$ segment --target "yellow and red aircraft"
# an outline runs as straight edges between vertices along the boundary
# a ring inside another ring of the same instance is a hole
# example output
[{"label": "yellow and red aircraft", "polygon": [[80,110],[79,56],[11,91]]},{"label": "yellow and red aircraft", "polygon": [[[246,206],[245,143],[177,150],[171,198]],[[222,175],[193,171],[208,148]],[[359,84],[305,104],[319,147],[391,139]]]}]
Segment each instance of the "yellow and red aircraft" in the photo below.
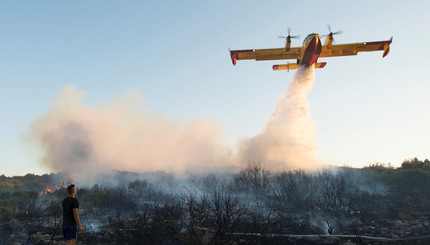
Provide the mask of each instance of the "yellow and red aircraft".
[{"label": "yellow and red aircraft", "polygon": [[317,63],[318,58],[323,57],[344,56],[355,55],[359,52],[376,51],[383,51],[383,57],[387,56],[390,50],[390,44],[392,43],[392,39],[385,41],[366,42],[345,44],[333,44],[333,36],[340,33],[342,31],[332,32],[329,27],[330,32],[327,37],[323,46],[321,43],[321,36],[315,33],[310,34],[304,39],[302,47],[290,47],[292,38],[297,38],[288,33],[288,37],[281,37],[286,39],[286,44],[284,48],[260,49],[238,50],[229,50],[233,65],[236,65],[237,60],[254,60],[258,61],[267,60],[281,60],[296,59],[298,62],[278,65],[273,65],[273,70],[287,70],[296,69],[303,65],[307,67],[315,64],[315,68],[325,68],[326,62]]}]

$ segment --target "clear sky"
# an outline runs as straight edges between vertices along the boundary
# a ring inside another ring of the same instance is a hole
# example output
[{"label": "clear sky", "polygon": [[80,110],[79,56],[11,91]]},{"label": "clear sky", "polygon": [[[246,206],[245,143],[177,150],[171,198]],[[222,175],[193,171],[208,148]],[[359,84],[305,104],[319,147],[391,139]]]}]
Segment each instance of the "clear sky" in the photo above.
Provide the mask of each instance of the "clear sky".
[{"label": "clear sky", "polygon": [[0,4],[0,82],[1,86],[0,109],[0,174],[17,175],[48,172],[38,164],[38,155],[25,139],[31,123],[40,115],[48,111],[51,102],[61,88],[71,84],[88,94],[87,101],[105,102],[125,91],[136,90],[145,98],[145,107],[152,112],[174,120],[187,120],[204,117],[219,121],[225,128],[228,142],[232,145],[240,139],[258,134],[274,109],[275,100],[283,94],[294,73],[276,72],[271,70],[272,65],[283,61],[257,62],[240,60],[235,68],[231,63],[227,49],[271,48],[282,47],[285,43],[277,36],[286,35],[287,27],[292,27],[292,35],[300,35],[301,39],[293,41],[293,46],[301,46],[303,38],[310,33],[328,34],[326,24],[331,24],[333,31],[342,29],[344,34],[335,36],[336,43],[344,43],[387,40],[394,36],[390,54],[382,60],[382,52],[361,53],[356,56],[320,59],[329,63],[324,69],[316,70],[315,86],[308,96],[311,103],[311,112],[319,129],[316,157],[328,163],[358,167],[377,162],[389,163],[397,167],[405,158],[430,158],[430,78],[428,39],[430,35],[429,1],[159,1],[125,1],[93,0],[89,1],[6,1]]}]

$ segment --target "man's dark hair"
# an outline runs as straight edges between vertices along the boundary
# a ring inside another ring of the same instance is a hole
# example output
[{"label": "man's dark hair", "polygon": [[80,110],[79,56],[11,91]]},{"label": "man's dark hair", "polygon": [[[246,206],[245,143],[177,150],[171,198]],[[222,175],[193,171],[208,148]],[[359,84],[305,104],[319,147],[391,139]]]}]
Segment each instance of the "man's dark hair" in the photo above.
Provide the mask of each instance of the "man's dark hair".
[{"label": "man's dark hair", "polygon": [[67,187],[67,192],[68,190],[69,195],[73,194],[73,191],[75,186],[76,185],[72,184]]}]

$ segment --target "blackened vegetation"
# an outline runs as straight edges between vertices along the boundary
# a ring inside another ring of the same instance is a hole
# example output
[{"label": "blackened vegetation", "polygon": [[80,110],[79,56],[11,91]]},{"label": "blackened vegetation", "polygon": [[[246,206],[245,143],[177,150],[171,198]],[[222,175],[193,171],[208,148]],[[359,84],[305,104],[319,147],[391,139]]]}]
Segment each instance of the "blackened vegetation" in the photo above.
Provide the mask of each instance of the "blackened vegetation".
[{"label": "blackened vegetation", "polygon": [[[313,172],[296,171],[279,173],[272,173],[259,164],[252,163],[234,174],[211,174],[190,176],[181,178],[163,173],[141,174],[119,172],[104,178],[103,184],[78,188],[78,196],[81,205],[80,214],[87,232],[79,235],[79,240],[85,244],[343,244],[349,241],[358,244],[391,244],[400,243],[404,244],[429,243],[430,225],[430,164],[428,160],[421,161],[415,158],[405,161],[399,169],[377,163],[361,169],[343,168]],[[2,243],[11,244],[15,242],[31,244],[61,244],[61,231],[58,227],[61,214],[57,211],[65,193],[63,175],[26,176],[20,177],[0,177],[0,214]],[[46,186],[55,186],[56,191],[46,192]]]}]

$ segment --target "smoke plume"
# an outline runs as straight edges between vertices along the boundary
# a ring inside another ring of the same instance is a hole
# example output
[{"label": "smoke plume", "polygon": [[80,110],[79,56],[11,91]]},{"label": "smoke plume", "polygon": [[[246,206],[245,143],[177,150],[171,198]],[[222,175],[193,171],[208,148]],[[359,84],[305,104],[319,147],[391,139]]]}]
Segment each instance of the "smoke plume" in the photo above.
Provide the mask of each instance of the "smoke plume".
[{"label": "smoke plume", "polygon": [[113,169],[117,170],[138,171],[162,171],[179,173],[184,173],[191,170],[195,172],[208,171],[214,168],[230,167],[231,155],[228,148],[224,147],[223,130],[219,123],[208,119],[199,119],[189,122],[175,122],[151,113],[143,107],[143,100],[137,92],[129,92],[108,105],[88,105],[84,103],[85,93],[77,90],[72,86],[67,86],[61,90],[52,103],[50,110],[35,121],[32,126],[32,137],[40,147],[43,155],[41,163],[53,172],[61,172],[76,173],[75,179],[85,179],[97,173],[106,172]]},{"label": "smoke plume", "polygon": [[289,85],[286,92],[277,102],[275,110],[259,135],[240,142],[235,153],[227,145],[224,139],[224,130],[218,122],[203,118],[187,122],[176,122],[152,113],[145,109],[142,97],[136,91],[124,94],[114,101],[106,105],[85,103],[86,94],[70,86],[63,87],[54,99],[48,112],[36,119],[31,128],[31,136],[42,151],[41,164],[53,172],[67,172],[76,180],[85,180],[99,173],[107,172],[111,170],[141,171],[165,171],[177,174],[206,172],[219,170],[230,171],[249,162],[261,162],[271,171],[314,168],[317,164],[314,158],[314,153],[316,148],[315,139],[317,132],[315,121],[311,119],[309,105],[306,95],[311,90],[314,80],[314,68],[300,68]]},{"label": "smoke plume", "polygon": [[300,67],[289,85],[284,95],[277,100],[275,111],[268,119],[262,131],[259,135],[243,141],[240,145],[239,155],[241,162],[260,161],[267,167],[272,170],[280,170],[309,169],[319,167],[320,163],[314,158],[316,147],[315,138],[318,133],[315,121],[311,118],[310,111],[310,103],[306,97],[312,88],[314,81],[314,67]]}]

